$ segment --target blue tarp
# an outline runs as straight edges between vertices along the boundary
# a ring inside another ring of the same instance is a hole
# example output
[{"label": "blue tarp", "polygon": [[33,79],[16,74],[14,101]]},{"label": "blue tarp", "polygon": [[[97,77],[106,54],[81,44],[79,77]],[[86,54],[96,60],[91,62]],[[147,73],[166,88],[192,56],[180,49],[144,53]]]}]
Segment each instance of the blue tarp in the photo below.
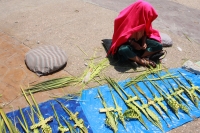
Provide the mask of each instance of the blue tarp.
[{"label": "blue tarp", "polygon": [[[105,125],[105,120],[106,116],[105,113],[100,113],[98,109],[103,108],[100,98],[98,98],[97,90],[100,90],[105,100],[108,107],[115,107],[113,101],[110,91],[109,85],[104,85],[93,88],[88,89],[83,91],[81,97],[74,100],[58,99],[60,101],[68,108],[74,113],[79,112],[78,118],[83,118],[84,122],[90,133],[112,133],[113,131]],[[171,121],[163,111],[164,120],[160,117],[158,113],[151,106],[150,109],[158,116],[161,121],[163,128],[165,132],[169,131],[174,128],[178,127],[186,123],[191,121],[195,118],[200,117],[200,111],[194,105],[187,97],[188,96],[183,95],[187,100],[191,109],[190,111],[191,117],[187,115],[187,114],[180,110],[178,113],[179,119],[177,118],[165,102],[163,102],[168,108],[168,112],[171,117]],[[145,128],[138,120],[132,120],[126,121],[126,131],[119,121],[118,128],[119,133],[125,132],[130,133],[136,133],[141,132],[148,133],[152,133],[163,132],[155,126],[143,115],[142,117],[149,129],[147,131]],[[40,109],[45,119],[46,118],[54,115],[53,109],[50,104],[51,102],[55,107],[56,111],[59,117],[63,116],[73,125],[75,124],[69,120],[69,116],[66,113],[61,107],[55,100],[52,100],[39,104]],[[200,86],[200,75],[196,75],[185,70],[180,68],[179,68],[169,70],[170,72],[175,74],[175,76],[180,76],[179,71],[185,75],[189,79],[190,79],[195,86]],[[22,119],[19,110],[11,112],[6,115],[16,124],[18,129],[22,132],[23,131],[17,119],[16,118],[17,116]],[[124,102],[120,97],[117,92],[116,93],[113,89],[113,93],[119,106],[122,108],[123,113],[127,108]],[[154,98],[150,92],[142,82],[139,82],[138,84],[149,98]],[[54,133],[58,132],[58,124],[54,117],[52,122],[49,123]],[[167,88],[170,87],[169,84],[166,84],[162,81],[156,81],[158,85],[168,93],[169,93]],[[30,108],[28,107],[23,109],[22,109],[28,122],[29,126],[32,124],[26,112],[30,112]],[[159,96],[158,91],[153,87],[151,83],[146,81],[147,84],[154,93]],[[148,103],[144,96],[139,93],[134,86],[132,86],[144,103]],[[123,88],[130,79],[118,82],[119,85]],[[132,92],[130,88],[124,88],[125,92],[130,95],[135,96],[133,92]],[[187,81],[182,77],[178,79],[180,79],[186,86],[190,87]],[[171,79],[167,80],[175,87],[178,85]],[[65,125],[63,121],[61,120],[62,124]],[[153,75],[149,75],[150,79]],[[142,104],[138,101],[137,102],[138,104]],[[126,99],[125,95],[122,96]],[[164,72],[160,74],[165,74]]]},{"label": "blue tarp", "polygon": [[[94,133],[112,133],[113,131],[107,127],[106,127],[105,123],[105,119],[106,117],[105,113],[101,113],[100,114],[99,109],[103,107],[99,98],[97,98],[98,95],[97,90],[99,89],[101,92],[106,102],[108,107],[115,107],[110,91],[108,84],[107,85],[101,86],[87,90],[83,91],[81,100],[86,101],[80,103],[83,110],[87,118]],[[170,114],[172,120],[170,120],[163,112],[163,114],[165,121],[164,121],[154,109],[155,108],[150,107],[150,109],[154,111],[160,119],[163,126],[164,131],[166,132],[172,129],[180,126],[187,122],[192,121],[194,117],[195,118],[200,117],[200,110],[198,110],[190,100],[184,95],[183,95],[187,100],[192,110],[190,110],[190,111],[192,118],[180,110],[178,113],[179,119],[175,116],[173,112],[172,112],[169,107],[169,116]],[[159,128],[155,127],[143,114],[143,118],[145,122],[149,129],[150,130],[146,130],[144,126],[137,120],[130,120],[126,122],[126,131],[120,122],[118,125],[118,132],[121,133],[123,132],[134,133],[142,132],[147,133],[153,133],[162,132]],[[197,86],[200,86],[200,76],[198,75],[193,74],[183,69],[179,68],[177,69],[171,69],[170,72],[175,74],[175,76],[180,75],[178,72],[179,71],[182,73],[189,79]],[[112,91],[116,99],[119,106],[122,107],[123,113],[127,108],[127,107],[124,102],[117,93],[118,92]],[[153,98],[153,97],[150,92],[142,82],[139,82],[138,84],[149,98]],[[168,93],[167,86],[162,85],[165,84],[161,81],[157,82],[157,84],[163,89]],[[147,84],[156,95],[159,96],[159,94],[153,86],[148,82]],[[119,82],[117,83],[123,88],[128,81],[131,79],[127,79],[127,80]],[[127,93],[133,96],[135,96],[133,92],[132,92],[130,88],[125,88],[127,89],[124,89]],[[189,86],[183,77],[179,79],[184,83],[189,87]],[[139,96],[146,104],[147,100],[140,94],[139,95]],[[168,81],[173,84],[174,87],[178,87],[172,79]],[[123,98],[126,98],[125,94]],[[163,103],[166,105],[165,101]],[[133,86],[132,87],[136,90]],[[167,124],[165,122],[166,120]]]},{"label": "blue tarp", "polygon": [[[66,113],[58,102],[54,100],[49,100],[49,101],[39,104],[38,105],[42,114],[44,118],[49,118],[47,117],[53,116],[53,121],[52,121],[48,123],[51,127],[52,129],[52,133],[58,133],[58,123],[55,118],[54,115],[54,112],[52,108],[51,104],[53,105],[57,113],[59,118],[60,118],[60,123],[61,121],[62,125],[67,127],[63,119],[62,120],[62,116],[72,125],[74,125],[74,122],[70,120],[69,119],[69,115]],[[71,112],[76,113],[74,112],[79,112],[78,117],[79,118],[83,119],[85,125],[88,129],[89,133],[93,133],[86,118],[78,101],[76,97],[75,100],[71,100],[61,99],[62,98],[56,100],[60,101],[64,106],[66,106]],[[7,116],[11,119],[13,123],[15,123],[17,127],[21,133],[24,132],[17,118],[18,116],[22,121],[22,117],[19,110],[16,110],[16,111],[8,113]],[[27,112],[31,113],[30,108],[31,107],[27,107],[22,109],[23,113],[25,116],[27,122],[29,126],[29,128],[32,124],[32,123],[29,117]],[[36,115],[35,117],[35,121],[37,124],[38,120],[38,119]]]}]

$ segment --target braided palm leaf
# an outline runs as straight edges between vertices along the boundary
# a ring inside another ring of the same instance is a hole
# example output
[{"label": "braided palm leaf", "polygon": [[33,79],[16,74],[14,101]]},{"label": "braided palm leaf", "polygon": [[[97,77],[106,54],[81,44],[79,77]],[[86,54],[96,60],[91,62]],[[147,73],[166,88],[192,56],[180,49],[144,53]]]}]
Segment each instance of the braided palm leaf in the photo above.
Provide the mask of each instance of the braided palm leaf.
[{"label": "braided palm leaf", "polygon": [[[152,100],[145,95],[145,93],[141,90],[143,89],[139,89],[141,88],[136,84],[135,86],[137,90],[147,98],[148,102],[148,104],[153,106],[163,119],[166,123],[168,126],[169,128],[169,125],[165,120],[162,114],[161,109],[162,109],[169,118],[171,121],[171,118],[169,114],[168,115],[168,111],[167,107],[161,102],[164,100],[163,97],[159,97],[154,93],[152,91],[146,83],[146,82],[143,81],[144,84],[151,93],[153,97],[153,100]],[[159,107],[155,104],[157,103],[159,106]],[[160,95],[162,96],[161,92]],[[149,100],[149,98],[150,99],[150,103]]]},{"label": "braided palm leaf", "polygon": [[[198,108],[198,105],[196,106],[196,104],[194,98],[195,97],[194,94],[193,94],[189,91],[189,88],[186,87],[186,86],[184,86],[184,84],[182,82],[178,80],[178,81],[174,79],[174,80],[177,83],[179,89],[183,89],[184,90],[184,92],[187,96],[192,101],[194,105]],[[183,84],[181,85],[181,84]],[[181,84],[180,83],[181,83]],[[183,85],[183,86],[182,86]]]},{"label": "braided palm leaf", "polygon": [[[32,123],[32,125],[36,124],[35,121],[33,110],[35,108],[30,107],[31,112],[30,113],[27,111],[29,117]],[[34,128],[36,129],[33,129],[33,133],[40,133],[39,129],[38,128]]]},{"label": "braided palm leaf", "polygon": [[69,131],[69,127],[68,129],[67,127],[62,125],[60,121],[54,106],[51,104],[52,108],[54,112],[54,115],[58,123],[59,127],[58,128],[59,132],[64,133],[68,131]]},{"label": "braided palm leaf", "polygon": [[[190,107],[187,101],[181,94],[182,93],[185,91],[179,87],[178,89],[175,89],[172,84],[168,81],[168,82],[171,87],[171,89],[168,88],[168,90],[169,90],[171,94],[169,94],[175,98],[176,99],[172,99],[171,102],[171,103],[169,102],[171,101],[167,102],[170,104],[173,104],[171,105],[171,109],[172,107],[177,116],[178,112],[179,109],[180,108],[181,109],[187,114],[191,117],[190,114],[189,109],[184,105],[181,103],[185,103],[190,109]],[[175,107],[173,108],[172,106],[177,106],[177,107],[176,109]],[[163,81],[162,79],[163,83],[166,83]],[[172,90],[173,88],[174,92]],[[169,98],[171,98],[170,96]],[[176,104],[180,104],[178,105]],[[178,106],[180,107],[178,108]]]},{"label": "braided palm leaf", "polygon": [[137,113],[138,117],[139,115],[138,119],[141,124],[147,129],[148,129],[147,125],[145,124],[140,111],[138,109],[138,107],[137,107],[130,102],[138,99],[135,97],[135,99],[133,98],[128,98],[127,100],[125,99],[120,91],[120,86],[112,79],[108,77],[105,77],[105,78],[108,83],[119,95],[124,102],[125,102],[126,106],[134,112]]},{"label": "braided palm leaf", "polygon": [[154,114],[152,117],[147,113],[150,112],[151,116],[153,112],[152,112],[145,108],[142,107],[144,106],[140,106],[135,100],[139,100],[141,99],[137,96],[134,96],[134,97],[128,94],[115,82],[115,84],[119,90],[118,91],[120,90],[125,94],[127,98],[126,103],[131,103],[137,107],[145,116],[150,122],[156,126],[161,130],[163,131],[163,129],[161,123],[159,119],[156,119],[157,116]]},{"label": "braided palm leaf", "polygon": [[124,114],[125,119],[138,119],[141,117],[137,114],[139,113],[134,110],[138,110],[139,111],[135,106],[134,108],[136,109],[128,109],[124,112],[123,116]]},{"label": "braided palm leaf", "polygon": [[[181,82],[178,78],[176,79],[172,77],[173,81],[174,80],[178,86],[179,89],[183,89],[185,94],[187,95],[187,96],[198,109],[198,103],[197,105],[198,101],[197,98],[194,97],[196,97],[195,94],[196,93],[191,92],[189,88],[188,87],[187,88],[185,84]],[[169,74],[171,74],[171,76],[173,75],[168,71],[166,72]]]},{"label": "braided palm leaf", "polygon": [[182,86],[184,87],[179,87],[184,89],[184,92],[185,90],[187,94],[190,98],[191,96],[191,99],[194,105],[199,109],[199,106],[198,108],[200,98],[198,96],[195,92],[199,92],[195,90],[198,89],[194,86],[191,88],[185,86],[180,80],[179,82],[184,85]]},{"label": "braided palm leaf", "polygon": [[[166,80],[163,80],[159,74],[157,72],[157,75],[164,84],[163,85],[167,88],[168,88],[168,89],[171,94],[170,95],[174,97],[179,103],[182,103],[184,101],[187,105],[188,105],[187,101],[182,97],[180,96],[182,95],[180,95],[183,91],[179,89],[175,89],[171,83],[167,80],[168,81],[166,82],[165,83]],[[169,88],[166,86],[167,82],[169,83],[167,84],[169,84],[171,88]],[[168,74],[172,79],[172,77],[171,73],[168,73]],[[183,101],[182,100],[183,98]]]},{"label": "braided palm leaf", "polygon": [[[160,88],[165,95],[167,96],[168,100],[167,102],[174,112],[175,112],[176,116],[178,116],[178,110],[181,109],[190,116],[189,110],[186,106],[182,104],[182,102],[183,100],[185,104],[189,106],[185,99],[181,96],[182,91],[183,92],[186,92],[186,96],[187,95],[193,99],[192,95],[188,90],[187,91],[185,86],[182,86],[179,84],[180,80],[179,82],[177,81],[173,78],[171,73],[168,72],[168,74],[170,74],[171,78],[177,83],[178,87],[178,89],[176,89],[169,83],[172,88],[172,89],[176,90],[180,91],[179,92],[175,91],[175,94],[168,94],[163,90]],[[172,95],[173,96],[177,99],[179,100],[177,101],[174,99],[173,99]],[[166,88],[168,87],[165,85],[166,83],[161,79],[163,82]],[[157,84],[155,85],[159,88]],[[157,75],[160,77],[158,73]],[[170,90],[171,90],[171,89],[167,89]]]},{"label": "braided palm leaf", "polygon": [[[118,125],[114,112],[109,110],[104,111],[106,112],[106,125],[111,128],[114,132],[115,133],[116,133],[118,129],[117,125]],[[100,97],[102,103],[105,109],[108,109],[105,101],[99,89],[98,88],[98,93]]]},{"label": "braided palm leaf", "polygon": [[124,116],[122,112],[122,108],[118,105],[116,100],[113,94],[111,88],[110,91],[112,96],[113,102],[114,100],[115,107],[114,111],[117,112],[118,115],[117,116],[120,121],[126,130],[126,125]]},{"label": "braided palm leaf", "polygon": [[[111,116],[111,117],[108,117],[106,118],[105,122],[107,126],[114,130],[114,133],[116,133],[118,129],[116,129],[116,127],[113,126],[114,124],[113,123],[117,124],[117,120],[115,115],[114,112],[110,112],[110,115],[109,116]],[[112,119],[110,119],[112,117],[112,118],[115,118],[112,120]],[[113,120],[114,120],[114,121]]]},{"label": "braided palm leaf", "polygon": [[76,129],[73,127],[62,115],[62,118],[67,126],[70,132],[71,133],[77,133]]},{"label": "braided palm leaf", "polygon": [[[179,109],[184,109],[188,108],[186,106],[182,104],[177,102],[171,95],[166,93],[165,91],[160,88],[159,87],[155,82],[155,86],[158,86],[156,88],[161,90],[165,95],[163,95],[163,96],[167,103],[171,108],[173,112],[174,112],[178,119],[179,119],[178,112]],[[186,113],[190,116],[187,112]],[[184,110],[182,111],[186,112]]]},{"label": "braided palm leaf", "polygon": [[75,124],[74,126],[76,129],[76,127],[80,128],[81,131],[79,132],[84,133],[88,133],[88,131],[87,127],[85,127],[83,119],[80,118],[79,120],[78,116],[79,112],[74,113],[72,112],[60,102],[61,101],[56,100],[61,106],[66,113],[70,116],[70,120],[73,120]]},{"label": "braided palm leaf", "polygon": [[[139,96],[134,89],[130,86],[130,87],[132,91],[140,101],[142,105],[142,108],[146,111],[149,116],[147,117],[151,122],[156,126],[163,131],[162,125],[159,118],[158,117],[154,112],[149,109],[150,104],[149,106],[149,104],[145,104],[139,97]],[[148,117],[151,117],[153,119],[149,119]],[[139,86],[137,86],[138,88],[139,90]],[[152,105],[152,102],[151,103]],[[161,115],[162,117],[162,114]]]},{"label": "braided palm leaf", "polygon": [[177,100],[181,105],[181,103],[185,103],[187,106],[187,107],[191,108],[190,107],[186,99],[181,95],[181,94],[185,91],[179,88],[175,89],[169,81],[168,82],[169,84],[173,90],[173,92],[170,88],[171,97],[172,95],[176,100],[177,98]]},{"label": "braided palm leaf", "polygon": [[183,76],[181,77],[185,77],[184,78],[188,83],[191,87],[191,89],[197,91],[197,93],[200,93],[199,87],[194,85],[191,80],[190,80],[183,75],[179,70],[178,72]]},{"label": "braided palm leaf", "polygon": [[[31,92],[29,92],[29,93],[34,104],[34,107],[33,106],[29,100],[24,90],[22,89],[21,89],[24,96],[26,100],[34,112],[37,116],[39,120],[39,122],[30,126],[30,129],[34,130],[38,128],[41,128],[43,133],[52,133],[52,129],[51,128],[47,123],[53,120],[53,117],[51,116],[45,119],[44,118],[40,110],[38,105],[35,100]],[[34,109],[35,106],[36,110]]]},{"label": "braided palm leaf", "polygon": [[178,106],[180,106],[180,110],[181,109],[191,117],[189,110],[187,107],[181,104]]},{"label": "braided palm leaf", "polygon": [[[138,116],[133,118],[137,119],[148,131],[148,128],[144,121],[142,117],[142,115],[138,108],[136,106],[129,102],[126,102],[129,100],[125,100],[125,103],[129,109],[126,109],[129,111],[123,116],[127,119],[132,119],[132,116]],[[127,114],[130,110],[130,113],[134,113],[132,114]]]},{"label": "braided palm leaf", "polygon": [[[148,107],[152,106],[162,118],[168,126],[170,125],[166,122],[166,121],[163,116],[163,113],[159,107],[154,100],[155,99],[150,99],[149,96],[148,98],[146,94],[145,96],[145,94],[140,87],[136,84],[135,87],[147,100],[147,104],[144,104],[140,98],[140,100],[142,103],[143,104],[143,108],[150,108]],[[149,109],[146,109],[147,113],[152,117],[152,119],[158,123],[160,123],[160,120],[158,118],[153,112],[149,111]],[[139,97],[137,93],[136,92],[132,87],[130,87],[131,89],[137,97]],[[143,82],[147,88],[148,88],[148,85],[144,82]],[[163,126],[158,126],[161,127]]]}]

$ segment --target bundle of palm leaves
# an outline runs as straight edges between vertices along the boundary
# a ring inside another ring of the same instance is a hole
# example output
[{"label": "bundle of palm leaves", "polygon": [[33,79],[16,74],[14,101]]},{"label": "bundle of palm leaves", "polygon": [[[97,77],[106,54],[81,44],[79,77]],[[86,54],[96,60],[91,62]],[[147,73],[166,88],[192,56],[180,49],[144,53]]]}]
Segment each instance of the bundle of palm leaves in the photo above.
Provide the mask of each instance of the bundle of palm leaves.
[{"label": "bundle of palm leaves", "polygon": [[33,93],[44,91],[46,91],[54,89],[66,87],[71,85],[75,85],[80,82],[81,82],[81,79],[76,77],[63,77],[61,78],[57,78],[45,81],[34,85],[26,89],[25,92],[28,93],[30,92]]},{"label": "bundle of palm leaves", "polygon": [[25,91],[28,95],[29,92],[34,93],[38,92],[51,90],[54,89],[63,88],[63,87],[79,85],[86,84],[100,74],[102,70],[108,66],[108,60],[109,59],[105,58],[104,59],[97,63],[95,63],[94,64],[93,59],[88,66],[88,67],[82,75],[82,76],[77,77],[71,76],[64,77],[60,78],[57,78],[49,80],[33,85],[25,90]]}]

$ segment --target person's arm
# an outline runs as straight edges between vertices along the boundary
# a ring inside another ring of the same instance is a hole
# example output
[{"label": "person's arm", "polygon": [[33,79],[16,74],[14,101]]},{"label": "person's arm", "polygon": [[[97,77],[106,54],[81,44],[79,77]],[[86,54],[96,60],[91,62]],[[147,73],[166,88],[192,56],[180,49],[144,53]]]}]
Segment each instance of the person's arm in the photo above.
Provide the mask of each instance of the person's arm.
[{"label": "person's arm", "polygon": [[144,33],[144,36],[142,38],[142,44],[141,45],[142,49],[146,49],[147,47],[146,41],[147,37]]},{"label": "person's arm", "polygon": [[[132,46],[137,50],[147,49],[146,48],[146,42],[145,44],[146,40],[146,36],[144,30],[140,30],[142,31],[135,32],[130,36],[129,41]],[[142,39],[142,44],[138,44],[137,42],[139,40]],[[135,41],[136,39],[137,41]]]},{"label": "person's arm", "polygon": [[134,40],[130,39],[129,38],[129,43],[137,50],[141,50],[143,48],[139,45],[141,44],[136,43]]}]

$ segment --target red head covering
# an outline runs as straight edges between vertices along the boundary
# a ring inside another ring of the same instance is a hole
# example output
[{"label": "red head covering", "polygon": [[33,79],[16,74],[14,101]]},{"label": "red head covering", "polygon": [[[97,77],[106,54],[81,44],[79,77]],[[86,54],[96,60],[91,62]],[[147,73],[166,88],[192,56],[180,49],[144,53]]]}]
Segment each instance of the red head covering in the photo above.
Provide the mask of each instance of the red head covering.
[{"label": "red head covering", "polygon": [[108,54],[115,54],[119,46],[126,42],[133,33],[142,30],[144,30],[148,38],[151,38],[160,42],[160,36],[158,31],[152,28],[152,21],[154,21],[157,17],[158,16],[156,12],[152,6],[148,3],[142,0],[138,0],[138,1],[132,4],[120,12],[120,13],[114,22],[114,32],[112,40],[112,45],[110,49]]}]

